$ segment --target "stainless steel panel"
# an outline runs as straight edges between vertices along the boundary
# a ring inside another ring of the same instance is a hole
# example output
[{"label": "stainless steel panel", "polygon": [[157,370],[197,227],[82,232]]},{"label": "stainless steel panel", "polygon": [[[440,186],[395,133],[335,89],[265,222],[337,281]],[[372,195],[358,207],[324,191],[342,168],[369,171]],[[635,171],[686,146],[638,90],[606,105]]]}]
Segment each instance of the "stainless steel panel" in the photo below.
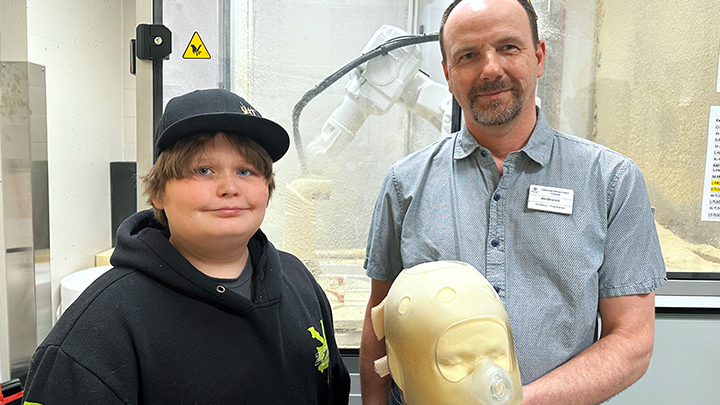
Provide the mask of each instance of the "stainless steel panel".
[{"label": "stainless steel panel", "polygon": [[26,374],[29,363],[36,346],[36,330],[33,252],[31,247],[7,249],[5,257],[6,263],[6,268],[9,321],[9,334],[11,378],[17,378],[22,377]]},{"label": "stainless steel panel", "polygon": [[32,212],[32,234],[35,280],[36,340],[38,344],[43,340],[52,327],[52,306],[50,260],[49,199],[47,148],[47,111],[45,70],[44,66],[28,63],[28,105],[30,110],[29,123],[31,145],[31,190]]},{"label": "stainless steel panel", "polygon": [[32,355],[39,340],[49,331],[51,324],[51,299],[49,265],[49,239],[47,173],[47,142],[45,84],[44,67],[25,62],[0,62],[0,89],[2,96],[0,107],[0,153],[2,168],[2,209],[0,223],[4,238],[4,251],[0,251],[0,259],[4,259],[5,265],[4,275],[7,288],[7,308],[0,308],[6,312],[11,378],[24,378]]}]

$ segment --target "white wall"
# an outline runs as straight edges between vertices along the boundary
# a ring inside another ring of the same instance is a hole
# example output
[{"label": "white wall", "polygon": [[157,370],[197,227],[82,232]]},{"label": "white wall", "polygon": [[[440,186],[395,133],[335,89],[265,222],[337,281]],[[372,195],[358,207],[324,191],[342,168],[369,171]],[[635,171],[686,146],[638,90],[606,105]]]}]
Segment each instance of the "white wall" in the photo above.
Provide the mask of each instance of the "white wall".
[{"label": "white wall", "polygon": [[109,161],[123,160],[123,69],[127,68],[119,62],[127,59],[122,56],[127,47],[123,45],[123,0],[92,2],[77,0],[27,0],[28,60],[46,67],[50,224],[51,262],[53,306],[59,305],[59,283],[65,275],[78,270],[94,266],[94,255],[111,246],[110,221]]},{"label": "white wall", "polygon": [[130,57],[129,47],[131,39],[135,38],[136,19],[135,0],[122,0],[122,37],[121,41],[123,60],[122,68],[123,98],[123,160],[128,161],[136,161],[136,79],[129,71]]}]

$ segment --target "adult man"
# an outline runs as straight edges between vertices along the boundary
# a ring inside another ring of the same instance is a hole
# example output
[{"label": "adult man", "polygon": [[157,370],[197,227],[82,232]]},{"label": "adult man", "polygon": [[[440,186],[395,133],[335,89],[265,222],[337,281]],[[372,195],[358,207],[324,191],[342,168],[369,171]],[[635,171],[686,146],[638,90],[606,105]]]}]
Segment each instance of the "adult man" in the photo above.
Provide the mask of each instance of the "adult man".
[{"label": "adult man", "polygon": [[[461,131],[395,163],[388,171],[377,202],[369,236],[366,263],[367,274],[373,279],[360,354],[361,380],[364,404],[386,404],[391,381],[374,376],[371,362],[385,354],[384,343],[374,339],[368,310],[381,302],[401,269],[432,260],[462,260],[478,268],[499,292],[511,321],[523,384],[524,404],[598,404],[634,383],[646,371],[652,351],[654,330],[654,289],[667,281],[644,181],[636,165],[630,159],[599,145],[552,130],[535,103],[536,80],[542,75],[545,58],[545,42],[538,40],[535,14],[528,0],[456,0],[444,12],[440,33],[443,67],[449,87],[463,109],[466,125]],[[561,192],[567,199],[553,206],[530,204],[529,193]],[[603,320],[600,340],[593,342],[597,311]]]}]

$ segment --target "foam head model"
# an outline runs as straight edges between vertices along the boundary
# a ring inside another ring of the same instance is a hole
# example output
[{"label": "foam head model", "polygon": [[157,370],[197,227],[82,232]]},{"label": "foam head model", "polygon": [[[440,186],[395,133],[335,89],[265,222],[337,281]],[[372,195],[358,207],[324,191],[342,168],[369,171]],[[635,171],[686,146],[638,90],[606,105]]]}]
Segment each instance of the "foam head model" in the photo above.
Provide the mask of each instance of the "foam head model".
[{"label": "foam head model", "polygon": [[481,405],[514,405],[522,403],[522,388],[509,319],[500,298],[489,282],[471,265],[461,262],[439,261],[421,264],[402,271],[393,283],[384,302],[372,309],[372,323],[378,339],[385,338],[387,356],[375,362],[376,370],[381,376],[390,374],[403,393],[404,405],[474,404]]}]

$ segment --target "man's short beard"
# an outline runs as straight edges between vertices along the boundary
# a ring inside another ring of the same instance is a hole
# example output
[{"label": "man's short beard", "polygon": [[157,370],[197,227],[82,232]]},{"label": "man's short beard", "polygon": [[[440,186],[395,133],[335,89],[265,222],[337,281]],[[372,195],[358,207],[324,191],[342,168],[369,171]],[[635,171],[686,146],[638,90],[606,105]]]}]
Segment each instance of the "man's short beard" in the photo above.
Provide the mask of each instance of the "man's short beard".
[{"label": "man's short beard", "polygon": [[510,90],[512,98],[510,104],[503,108],[503,101],[498,99],[490,101],[485,109],[479,109],[475,102],[479,94],[501,89],[508,88],[507,84],[499,78],[491,82],[481,85],[477,85],[472,88],[469,93],[470,107],[474,120],[479,124],[486,126],[497,126],[505,124],[513,120],[519,115],[523,108],[522,93],[518,84],[512,80]]}]

